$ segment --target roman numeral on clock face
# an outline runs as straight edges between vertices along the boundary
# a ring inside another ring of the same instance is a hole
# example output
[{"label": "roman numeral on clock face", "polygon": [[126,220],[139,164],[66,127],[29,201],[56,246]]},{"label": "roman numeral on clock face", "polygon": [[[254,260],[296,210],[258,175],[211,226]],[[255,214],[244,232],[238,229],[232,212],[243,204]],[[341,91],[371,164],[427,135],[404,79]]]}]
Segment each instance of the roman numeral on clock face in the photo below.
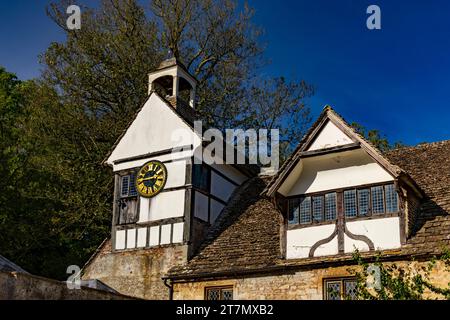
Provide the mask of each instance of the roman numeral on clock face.
[{"label": "roman numeral on clock face", "polygon": [[137,175],[136,183],[138,192],[141,196],[146,197],[152,197],[159,193],[164,187],[165,183],[167,179],[167,170],[163,163],[153,160],[143,165],[139,171]]}]

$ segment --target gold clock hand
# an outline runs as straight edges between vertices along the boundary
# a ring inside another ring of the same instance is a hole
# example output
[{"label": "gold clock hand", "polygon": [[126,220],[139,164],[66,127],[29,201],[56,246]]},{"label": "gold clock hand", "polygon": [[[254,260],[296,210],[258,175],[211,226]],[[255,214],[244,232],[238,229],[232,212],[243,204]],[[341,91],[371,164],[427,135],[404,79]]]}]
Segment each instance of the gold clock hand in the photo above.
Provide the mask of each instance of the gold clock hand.
[{"label": "gold clock hand", "polygon": [[153,175],[153,176],[146,178],[142,179],[142,181],[147,181],[148,180],[155,179],[153,178],[157,175]]}]

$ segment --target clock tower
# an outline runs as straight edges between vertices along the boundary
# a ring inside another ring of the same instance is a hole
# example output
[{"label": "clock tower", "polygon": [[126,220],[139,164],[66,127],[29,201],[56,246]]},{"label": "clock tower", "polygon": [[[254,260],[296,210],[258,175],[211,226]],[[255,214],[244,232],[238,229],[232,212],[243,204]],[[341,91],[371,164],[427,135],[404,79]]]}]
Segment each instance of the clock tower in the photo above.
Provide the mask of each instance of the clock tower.
[{"label": "clock tower", "polygon": [[183,64],[173,58],[161,63],[157,69],[149,74],[149,95],[147,100],[139,110],[113,146],[104,163],[111,168],[115,178],[112,228],[110,242],[104,244],[84,268],[84,278],[100,280],[123,294],[150,299],[167,299],[170,291],[161,279],[167,270],[176,265],[186,263],[196,252],[211,227],[215,222],[228,202],[233,191],[250,177],[251,173],[237,166],[222,164],[193,164],[194,150],[203,147],[201,137],[194,133],[196,79],[191,75]]}]

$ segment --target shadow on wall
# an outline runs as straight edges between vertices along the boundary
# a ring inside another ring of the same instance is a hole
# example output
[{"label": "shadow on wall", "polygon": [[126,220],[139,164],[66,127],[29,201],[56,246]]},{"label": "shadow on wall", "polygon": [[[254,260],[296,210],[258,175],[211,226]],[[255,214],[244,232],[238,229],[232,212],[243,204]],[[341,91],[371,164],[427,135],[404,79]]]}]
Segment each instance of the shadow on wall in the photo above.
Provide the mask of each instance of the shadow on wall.
[{"label": "shadow on wall", "polygon": [[0,300],[131,300],[136,298],[134,298],[116,293],[84,287],[80,289],[69,289],[66,283],[54,280],[19,272],[2,272],[0,274]]}]

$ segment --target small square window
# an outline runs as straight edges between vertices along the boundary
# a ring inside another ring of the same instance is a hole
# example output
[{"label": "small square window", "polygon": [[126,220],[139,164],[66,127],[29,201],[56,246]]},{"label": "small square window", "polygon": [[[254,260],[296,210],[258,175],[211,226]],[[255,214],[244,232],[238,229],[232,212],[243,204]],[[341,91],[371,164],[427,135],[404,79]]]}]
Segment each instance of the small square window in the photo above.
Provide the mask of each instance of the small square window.
[{"label": "small square window", "polygon": [[358,298],[357,289],[357,282],[355,278],[338,278],[336,279],[325,279],[324,282],[324,296],[323,294],[325,300],[355,300]]},{"label": "small square window", "polygon": [[233,300],[233,287],[231,286],[227,286],[225,287],[210,287],[205,288],[205,300]]}]

